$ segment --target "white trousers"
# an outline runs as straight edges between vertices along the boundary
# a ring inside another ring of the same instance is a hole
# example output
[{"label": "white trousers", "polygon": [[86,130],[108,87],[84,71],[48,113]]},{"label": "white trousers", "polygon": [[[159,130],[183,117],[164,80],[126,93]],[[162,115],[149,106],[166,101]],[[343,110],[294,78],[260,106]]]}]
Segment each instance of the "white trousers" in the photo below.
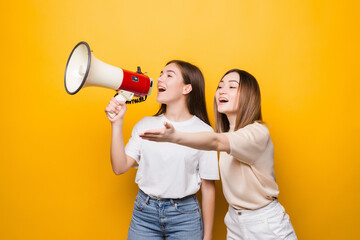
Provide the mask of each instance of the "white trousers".
[{"label": "white trousers", "polygon": [[262,208],[255,210],[237,210],[229,206],[229,209],[225,217],[225,223],[227,227],[227,240],[298,240],[288,215],[287,215],[283,207],[276,199],[272,203]]}]

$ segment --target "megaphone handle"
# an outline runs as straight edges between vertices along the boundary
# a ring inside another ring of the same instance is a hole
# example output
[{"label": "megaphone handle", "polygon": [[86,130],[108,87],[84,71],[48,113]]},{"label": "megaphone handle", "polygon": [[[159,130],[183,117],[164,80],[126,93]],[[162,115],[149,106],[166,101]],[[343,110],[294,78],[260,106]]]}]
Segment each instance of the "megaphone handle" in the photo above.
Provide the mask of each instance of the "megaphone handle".
[{"label": "megaphone handle", "polygon": [[[115,97],[115,99],[116,99],[121,102],[128,100],[121,94],[117,94]],[[113,118],[117,115],[114,113],[107,112],[107,114],[108,114],[110,118]],[[119,110],[122,108],[119,106],[120,109]]]}]

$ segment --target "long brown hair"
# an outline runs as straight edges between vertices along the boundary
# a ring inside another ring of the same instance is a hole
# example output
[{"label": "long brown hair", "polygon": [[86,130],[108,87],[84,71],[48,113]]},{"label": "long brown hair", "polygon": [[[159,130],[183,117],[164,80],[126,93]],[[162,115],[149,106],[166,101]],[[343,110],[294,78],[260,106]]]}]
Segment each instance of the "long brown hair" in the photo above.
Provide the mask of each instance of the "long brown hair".
[{"label": "long brown hair", "polygon": [[[196,116],[204,122],[210,125],[206,108],[205,97],[205,83],[203,75],[199,68],[194,65],[184,61],[178,60],[172,60],[167,63],[166,66],[172,63],[176,64],[179,68],[181,72],[184,82],[184,84],[191,84],[193,90],[188,94],[187,99],[187,106],[190,113],[191,114]],[[166,104],[162,104],[155,116],[158,116],[166,112]]]},{"label": "long brown hair", "polygon": [[[234,130],[235,131],[246,126],[247,125],[256,122],[262,122],[261,105],[261,97],[259,85],[257,81],[254,76],[247,72],[242,70],[236,69],[232,69],[225,73],[222,79],[228,74],[234,72],[238,73],[240,81],[237,95],[239,103],[238,108]],[[230,130],[230,125],[227,117],[225,114],[218,112],[216,97],[214,99],[214,104],[215,124],[216,132],[226,132]]]}]

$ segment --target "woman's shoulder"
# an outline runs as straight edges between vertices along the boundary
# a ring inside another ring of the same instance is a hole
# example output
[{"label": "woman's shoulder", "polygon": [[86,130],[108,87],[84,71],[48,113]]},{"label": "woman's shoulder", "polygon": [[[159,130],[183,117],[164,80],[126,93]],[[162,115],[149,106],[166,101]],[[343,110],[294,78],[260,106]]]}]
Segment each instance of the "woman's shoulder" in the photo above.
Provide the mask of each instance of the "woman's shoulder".
[{"label": "woman's shoulder", "polygon": [[243,159],[247,156],[243,155],[249,153],[252,158],[254,154],[265,149],[272,143],[269,131],[266,126],[262,123],[258,122],[253,123],[249,124],[244,127],[234,131],[235,132],[228,132],[224,134],[229,138],[230,145],[231,151],[231,155],[232,155],[239,159]]},{"label": "woman's shoulder", "polygon": [[135,124],[134,128],[145,130],[143,129],[153,129],[155,127],[159,127],[156,125],[160,125],[162,121],[161,120],[161,115],[159,116],[146,116],[141,119]]},{"label": "woman's shoulder", "polygon": [[162,119],[162,115],[158,115],[160,116],[146,116],[142,118],[139,122],[143,123],[152,122],[160,121]]},{"label": "woman's shoulder", "polygon": [[235,131],[236,133],[241,134],[250,135],[259,138],[266,138],[266,139],[270,138],[270,133],[265,123],[261,122],[255,122],[250,124],[249,124],[244,127],[239,129]]},{"label": "woman's shoulder", "polygon": [[194,127],[198,128],[197,129],[197,131],[209,131],[213,132],[214,131],[212,127],[206,123],[196,116],[194,116],[194,120],[192,124],[194,124]]},{"label": "woman's shoulder", "polygon": [[256,121],[254,123],[250,124],[248,124],[248,125],[244,127],[250,129],[251,129],[263,132],[263,133],[270,134],[270,133],[265,123],[264,122],[260,122]]}]

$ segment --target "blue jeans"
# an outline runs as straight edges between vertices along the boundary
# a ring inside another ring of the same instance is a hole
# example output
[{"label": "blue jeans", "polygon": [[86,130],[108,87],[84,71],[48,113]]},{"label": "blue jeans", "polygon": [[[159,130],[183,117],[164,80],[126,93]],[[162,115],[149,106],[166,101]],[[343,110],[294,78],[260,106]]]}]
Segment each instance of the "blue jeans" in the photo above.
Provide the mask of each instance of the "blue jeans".
[{"label": "blue jeans", "polygon": [[162,240],[166,238],[168,240],[203,240],[203,223],[199,203],[195,195],[188,196],[181,199],[155,199],[150,197],[139,189],[139,191],[135,201],[132,218],[128,232],[127,240]]}]

